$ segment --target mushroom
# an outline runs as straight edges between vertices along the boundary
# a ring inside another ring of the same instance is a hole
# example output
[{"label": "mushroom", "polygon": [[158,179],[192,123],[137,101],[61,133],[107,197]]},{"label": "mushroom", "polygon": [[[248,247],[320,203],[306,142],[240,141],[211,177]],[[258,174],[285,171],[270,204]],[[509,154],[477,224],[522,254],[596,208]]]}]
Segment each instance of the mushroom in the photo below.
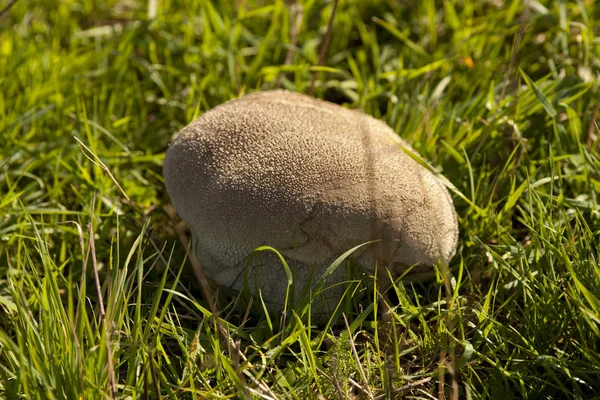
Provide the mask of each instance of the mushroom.
[{"label": "mushroom", "polygon": [[[396,277],[411,267],[414,273],[431,275],[437,262],[447,263],[455,253],[458,232],[456,215],[450,195],[439,179],[410,156],[415,151],[383,122],[359,112],[293,92],[278,90],[253,93],[225,103],[205,113],[183,129],[170,145],[164,161],[165,183],[175,209],[191,230],[198,259],[209,276],[218,284],[240,290],[247,286],[254,295],[259,291],[269,306],[276,309],[282,307],[286,297],[287,281],[286,274],[278,255],[263,251],[253,259],[254,267],[246,263],[248,255],[260,246],[268,245],[278,250],[293,271],[296,293],[313,284],[332,262],[345,251],[363,243],[377,241],[359,248],[354,255],[355,262],[369,272],[385,267]],[[340,267],[327,279],[328,285],[346,281],[346,270]],[[339,289],[330,291],[328,301],[335,303],[343,294]]]}]

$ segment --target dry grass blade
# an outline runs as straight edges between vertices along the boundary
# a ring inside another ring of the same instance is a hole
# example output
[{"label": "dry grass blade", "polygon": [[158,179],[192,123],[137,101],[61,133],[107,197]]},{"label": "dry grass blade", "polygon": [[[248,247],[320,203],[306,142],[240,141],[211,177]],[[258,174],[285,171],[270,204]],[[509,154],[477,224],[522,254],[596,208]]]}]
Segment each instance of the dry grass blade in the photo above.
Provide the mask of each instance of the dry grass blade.
[{"label": "dry grass blade", "polygon": [[[592,150],[592,147],[597,141],[600,136],[600,129],[598,126],[596,121],[598,116],[598,112],[600,111],[600,107],[596,107],[593,112],[591,119],[592,123],[589,125],[587,133],[586,143],[585,145],[588,150]],[[595,130],[597,133],[596,135]]]},{"label": "dry grass blade", "polygon": [[370,390],[368,380],[359,358],[349,325],[345,314],[342,314],[344,321],[349,337],[350,346],[356,363],[359,370],[362,381],[365,388],[361,388],[368,396],[372,400],[374,397]]},{"label": "dry grass blade", "polygon": [[[296,48],[298,36],[302,25],[303,17],[303,8],[301,4],[296,3],[290,8],[295,14],[294,23],[293,27],[291,31],[291,35],[289,48],[285,58],[284,65],[291,65]],[[278,78],[276,86],[277,88],[281,88],[282,83],[285,73],[281,72]]]},{"label": "dry grass blade", "polygon": [[[426,383],[430,382],[432,378],[431,377],[427,377],[401,387],[393,390],[391,394],[397,395],[418,387]],[[373,400],[383,400],[387,398],[387,394],[383,394],[374,398]]]},{"label": "dry grass blade", "polygon": [[89,243],[90,253],[92,258],[92,262],[94,278],[95,285],[97,293],[100,311],[100,319],[99,323],[102,324],[106,314],[105,309],[102,292],[99,276],[96,255],[93,222],[93,212],[95,205],[95,197],[92,202],[92,212],[88,226]]},{"label": "dry grass blade", "polygon": [[81,149],[85,157],[89,159],[92,163],[98,166],[107,173],[110,178],[115,184],[127,201],[132,202],[128,196],[120,185],[107,166],[102,162],[98,156],[93,153],[91,149],[84,144],[78,137],[74,137]]},{"label": "dry grass blade", "polygon": [[[319,55],[318,66],[320,66],[323,64],[330,42],[333,31],[333,23],[336,13],[339,0],[334,0],[333,4],[333,8],[329,19],[326,33],[325,38],[322,44]],[[312,95],[314,92],[314,87],[318,71],[315,71],[313,74],[310,86],[309,94]]]},{"label": "dry grass blade", "polygon": [[177,223],[177,219],[174,208],[165,208],[164,211],[170,219],[174,229],[176,232],[180,242],[186,250],[187,256],[192,265],[194,273],[198,281],[201,285],[203,295],[208,303],[212,314],[216,322],[220,324],[218,321],[218,312],[210,285],[202,267],[191,249],[191,243],[183,227]]},{"label": "dry grass blade", "polygon": [[445,374],[446,366],[445,368],[446,351],[442,350],[439,357],[438,374],[438,385],[437,392],[438,400],[445,400]]},{"label": "dry grass blade", "polygon": [[509,65],[508,69],[505,76],[505,83],[501,92],[500,99],[504,99],[508,87],[511,83],[511,76],[515,66],[519,49],[521,45],[522,40],[527,30],[531,18],[528,10],[526,10],[521,17],[522,21],[514,44]]},{"label": "dry grass blade", "polygon": [[11,0],[0,12],[0,17],[1,17],[5,14],[16,4],[18,0]]},{"label": "dry grass blade", "polygon": [[117,388],[113,362],[112,357],[111,334],[111,322],[105,319],[106,314],[98,270],[95,245],[94,234],[95,234],[93,224],[95,204],[95,195],[92,200],[92,201],[90,220],[88,226],[89,242],[89,246],[92,262],[94,278],[98,299],[100,311],[100,317],[99,324],[104,326],[105,341],[106,345],[109,382],[111,398],[115,400],[117,393]]}]

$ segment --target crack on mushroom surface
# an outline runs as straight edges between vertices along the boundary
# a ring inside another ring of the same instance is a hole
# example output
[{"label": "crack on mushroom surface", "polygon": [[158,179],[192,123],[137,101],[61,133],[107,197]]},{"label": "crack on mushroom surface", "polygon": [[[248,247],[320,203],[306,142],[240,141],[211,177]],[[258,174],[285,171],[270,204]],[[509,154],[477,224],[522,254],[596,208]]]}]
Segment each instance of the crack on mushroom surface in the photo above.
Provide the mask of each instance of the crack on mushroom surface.
[{"label": "crack on mushroom surface", "polygon": [[[208,275],[220,285],[241,289],[240,276],[249,254],[258,247],[267,245],[279,250],[289,263],[295,266],[297,293],[308,282],[311,268],[315,268],[315,282],[334,259],[349,249],[363,243],[381,239],[380,243],[364,247],[353,257],[364,270],[372,272],[375,264],[393,265],[392,272],[397,273],[407,266],[418,265],[416,272],[429,270],[438,262],[447,263],[455,253],[458,234],[456,215],[450,194],[439,179],[406,153],[417,153],[385,123],[360,112],[293,92],[277,90],[249,94],[218,106],[202,115],[183,129],[170,145],[165,157],[164,168],[165,184],[176,210],[192,231],[198,258]],[[259,288],[270,307],[276,309],[283,307],[287,282],[285,272],[278,258],[271,253],[257,256],[256,261],[264,263],[248,286]],[[346,281],[344,268],[339,268],[328,279],[328,285]],[[328,301],[336,302],[342,294],[338,288],[329,294]]]}]

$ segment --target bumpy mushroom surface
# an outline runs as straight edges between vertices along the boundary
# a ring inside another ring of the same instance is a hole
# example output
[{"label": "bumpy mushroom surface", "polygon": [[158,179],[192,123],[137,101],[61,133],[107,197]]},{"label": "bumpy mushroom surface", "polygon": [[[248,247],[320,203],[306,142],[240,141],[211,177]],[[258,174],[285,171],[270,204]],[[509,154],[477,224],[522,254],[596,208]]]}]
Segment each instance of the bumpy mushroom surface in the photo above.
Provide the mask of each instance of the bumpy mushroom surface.
[{"label": "bumpy mushroom surface", "polygon": [[[384,123],[362,113],[304,95],[286,91],[269,91],[251,94],[225,103],[207,112],[183,129],[168,148],[164,164],[165,183],[175,208],[192,232],[199,259],[208,275],[221,285],[242,289],[247,256],[259,246],[268,245],[280,250],[295,273],[296,290],[302,289],[309,279],[315,281],[333,260],[352,247],[373,240],[382,240],[376,244],[364,246],[355,254],[356,261],[367,270],[374,271],[375,262],[397,274],[416,264],[415,272],[432,271],[432,266],[439,261],[446,262],[454,255],[458,233],[456,215],[449,193],[436,177],[405,153],[414,151]],[[252,293],[259,289],[268,303],[282,306],[284,302],[287,282],[285,272],[278,258],[273,254],[262,253],[255,261],[261,265],[246,275]],[[346,279],[344,268],[338,268],[327,282],[336,283]],[[339,291],[332,294],[334,301]]]}]

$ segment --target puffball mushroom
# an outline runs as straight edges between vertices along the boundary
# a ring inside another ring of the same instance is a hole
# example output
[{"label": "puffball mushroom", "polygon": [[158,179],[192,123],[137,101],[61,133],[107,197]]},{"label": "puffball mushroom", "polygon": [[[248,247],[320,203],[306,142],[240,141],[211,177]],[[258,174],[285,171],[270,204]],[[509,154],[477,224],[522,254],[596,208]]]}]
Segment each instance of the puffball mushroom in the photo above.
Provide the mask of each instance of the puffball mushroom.
[{"label": "puffball mushroom", "polygon": [[[254,266],[246,266],[247,256],[260,246],[270,245],[282,254],[294,273],[296,292],[314,283],[332,262],[347,250],[365,242],[378,241],[361,247],[354,255],[355,261],[368,272],[386,267],[397,277],[411,266],[416,273],[433,272],[433,265],[440,261],[446,264],[454,254],[458,235],[456,215],[450,195],[439,179],[407,154],[415,151],[383,122],[359,112],[293,92],[278,90],[250,94],[227,102],[205,113],[183,129],[170,145],[164,161],[164,176],[167,189],[176,210],[191,230],[198,259],[207,274],[218,284],[240,290],[244,287],[244,278],[253,294],[260,290],[265,301],[272,307],[283,307],[287,285],[286,274],[278,255],[262,251],[254,260]],[[328,285],[346,281],[346,269],[340,266],[328,279]],[[334,302],[341,297],[340,289],[331,292],[328,299]]]}]

